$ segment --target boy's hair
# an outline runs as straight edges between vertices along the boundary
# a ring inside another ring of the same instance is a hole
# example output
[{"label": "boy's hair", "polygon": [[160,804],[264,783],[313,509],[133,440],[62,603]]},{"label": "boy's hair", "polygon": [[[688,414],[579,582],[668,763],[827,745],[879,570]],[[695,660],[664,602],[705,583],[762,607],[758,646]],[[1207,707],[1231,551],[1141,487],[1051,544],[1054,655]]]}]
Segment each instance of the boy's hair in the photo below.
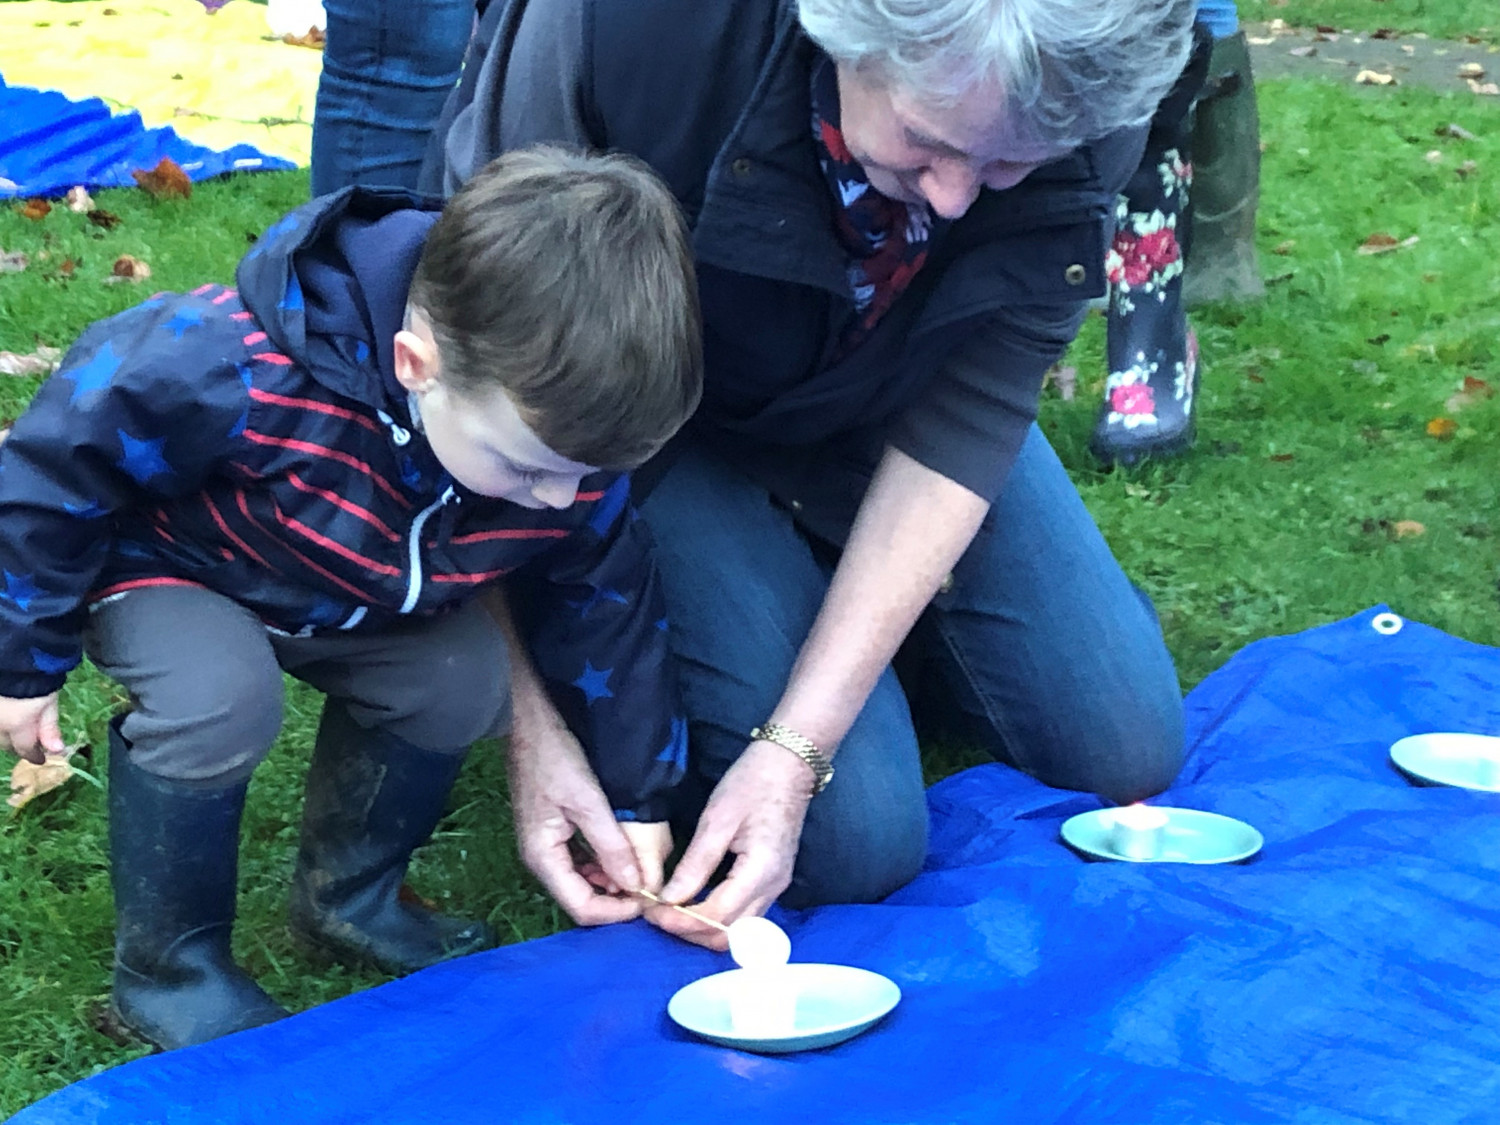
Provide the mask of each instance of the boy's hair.
[{"label": "boy's hair", "polygon": [[444,377],[458,393],[504,389],[523,419],[554,452],[579,463],[615,470],[634,469],[660,449],[696,409],[702,389],[701,325],[691,248],[684,220],[669,190],[641,161],[622,155],[589,155],[541,145],[508,153],[489,163],[450,199],[426,241],[410,287],[409,303],[426,317],[438,348]]}]

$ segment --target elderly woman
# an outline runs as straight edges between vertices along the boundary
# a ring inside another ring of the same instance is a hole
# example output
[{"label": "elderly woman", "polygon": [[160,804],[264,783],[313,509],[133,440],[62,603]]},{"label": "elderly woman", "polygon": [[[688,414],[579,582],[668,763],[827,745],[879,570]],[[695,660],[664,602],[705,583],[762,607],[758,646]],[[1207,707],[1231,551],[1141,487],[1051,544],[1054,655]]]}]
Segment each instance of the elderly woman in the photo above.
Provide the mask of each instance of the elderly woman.
[{"label": "elderly woman", "polygon": [[[656,537],[690,726],[691,776],[700,789],[682,819],[692,838],[662,896],[677,902],[696,897],[731,853],[734,862],[701,910],[726,920],[769,907],[878,900],[913,878],[923,864],[928,826],[916,731],[955,734],[1046,783],[1129,803],[1171,783],[1184,754],[1180,690],[1151,605],[1123,574],[1034,420],[1042,375],[1072,340],[1090,299],[1101,294],[1114,199],[1140,160],[1148,120],[1188,60],[1194,0],[498,0],[486,16],[428,158],[428,184],[450,191],[498,152],[543,140],[625,151],[645,159],[673,189],[692,225],[705,325],[706,396],[690,430],[636,481],[643,515]],[[522,853],[579,922],[610,921],[640,909],[626,898],[586,894],[562,841],[581,828],[613,884],[656,883],[671,839],[664,826],[631,856],[546,701],[517,698],[512,761]],[[655,907],[653,922],[708,945],[718,933]]]}]

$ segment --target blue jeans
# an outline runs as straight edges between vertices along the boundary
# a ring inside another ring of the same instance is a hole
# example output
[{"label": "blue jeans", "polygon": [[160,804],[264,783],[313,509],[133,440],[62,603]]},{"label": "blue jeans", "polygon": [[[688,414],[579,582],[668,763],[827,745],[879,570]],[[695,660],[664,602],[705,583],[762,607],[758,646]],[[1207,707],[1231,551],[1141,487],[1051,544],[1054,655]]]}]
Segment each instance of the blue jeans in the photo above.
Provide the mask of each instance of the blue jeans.
[{"label": "blue jeans", "polygon": [[[910,636],[900,659],[911,695],[888,667],[837,753],[835,780],[809,807],[793,881],[782,902],[791,907],[878,900],[916,876],[925,858],[928,819],[916,732],[956,735],[976,741],[997,758],[1054,786],[1095,792],[1119,803],[1138,800],[1167,788],[1183,763],[1183,723],[1180,690],[1153,609],[1123,574],[1046,439],[1034,426],[1005,487],[973,543]],[[790,512],[739,470],[701,446],[690,446],[649,495],[640,509],[655,536],[690,729],[691,773],[701,799],[747,745],[748,731],[770,715],[827,590],[837,551],[805,535]]]},{"label": "blue jeans", "polygon": [[430,134],[457,79],[475,16],[475,0],[326,0],[327,24],[324,64],[316,101],[311,158],[311,193],[320,196],[352,184],[414,188]]}]

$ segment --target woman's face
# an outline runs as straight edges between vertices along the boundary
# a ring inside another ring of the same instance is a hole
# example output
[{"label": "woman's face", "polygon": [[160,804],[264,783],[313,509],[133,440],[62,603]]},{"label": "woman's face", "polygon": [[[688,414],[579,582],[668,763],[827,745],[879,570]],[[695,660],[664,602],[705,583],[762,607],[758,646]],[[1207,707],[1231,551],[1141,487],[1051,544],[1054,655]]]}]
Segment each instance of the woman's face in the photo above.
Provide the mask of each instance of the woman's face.
[{"label": "woman's face", "polygon": [[842,132],[847,148],[861,165],[874,188],[886,197],[909,203],[927,203],[940,218],[957,219],[969,209],[983,187],[999,190],[1016,185],[1037,167],[1065,156],[1071,149],[1023,139],[1002,107],[1002,96],[996,89],[977,89],[955,107],[934,110],[924,108],[900,92],[841,65],[837,68]]}]

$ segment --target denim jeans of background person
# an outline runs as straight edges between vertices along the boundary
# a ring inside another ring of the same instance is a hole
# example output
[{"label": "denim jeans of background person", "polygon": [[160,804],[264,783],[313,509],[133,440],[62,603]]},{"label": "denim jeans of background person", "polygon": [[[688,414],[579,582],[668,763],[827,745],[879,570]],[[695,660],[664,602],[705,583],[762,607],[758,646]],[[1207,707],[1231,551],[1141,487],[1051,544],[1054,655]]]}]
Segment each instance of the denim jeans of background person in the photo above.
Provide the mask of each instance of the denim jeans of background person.
[{"label": "denim jeans of background person", "polygon": [[475,0],[325,0],[327,27],[323,69],[316,100],[311,159],[311,194],[324,195],[350,185],[414,187],[430,132],[457,79],[476,14]]},{"label": "denim jeans of background person", "polygon": [[[915,721],[935,715],[1042,781],[1133,802],[1167,787],[1182,762],[1180,689],[1153,613],[1122,572],[1033,421],[1042,375],[1073,338],[1091,297],[1101,296],[1112,207],[1141,158],[1147,123],[1189,58],[1193,0],[1006,0],[1005,6],[948,0],[892,5],[866,0],[755,0],[695,5],[673,0],[505,0],[490,7],[444,115],[420,187],[452,191],[495,153],[542,140],[614,148],[640,156],[670,184],[691,225],[705,324],[705,398],[681,442],[635,476],[643,518],[654,534],[690,732],[689,766],[705,789],[689,845],[663,895],[694,899],[729,854],[734,865],[700,908],[723,921],[765,910],[777,897],[794,906],[881,899],[921,870],[927,831]],[[720,934],[656,908],[650,920],[689,939],[722,947]],[[814,794],[821,772],[798,753],[808,746],[767,725],[786,727],[834,758],[832,784]]]},{"label": "denim jeans of background person", "polygon": [[1107,380],[1090,448],[1100,462],[1130,464],[1144,457],[1167,457],[1187,451],[1195,441],[1200,363],[1196,335],[1187,322],[1186,306],[1209,301],[1256,298],[1263,292],[1255,257],[1255,211],[1258,198],[1259,130],[1249,54],[1233,0],[1203,0],[1196,11],[1201,73],[1165,100],[1154,118],[1142,162],[1119,199],[1114,243],[1106,263],[1111,287],[1107,308]]}]

